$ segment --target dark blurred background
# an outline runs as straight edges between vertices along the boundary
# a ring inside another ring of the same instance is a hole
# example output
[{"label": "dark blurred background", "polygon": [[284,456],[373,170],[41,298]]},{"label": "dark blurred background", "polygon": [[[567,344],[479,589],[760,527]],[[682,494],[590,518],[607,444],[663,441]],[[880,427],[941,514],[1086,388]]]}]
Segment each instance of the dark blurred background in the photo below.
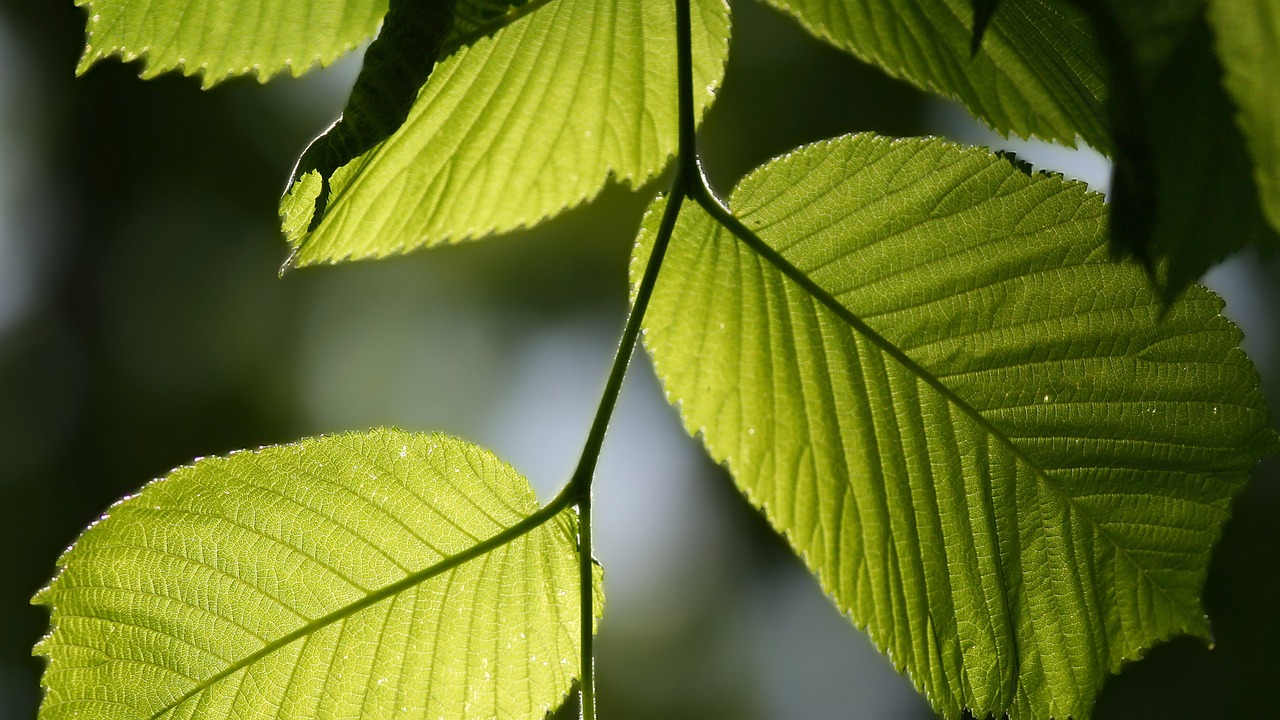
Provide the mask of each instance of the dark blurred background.
[{"label": "dark blurred background", "polygon": [[[57,555],[113,501],[198,456],[294,440],[304,435],[384,425],[451,432],[492,448],[533,479],[544,500],[566,479],[581,447],[625,313],[627,261],[639,215],[657,185],[633,194],[612,187],[597,201],[530,232],[381,262],[299,271],[277,278],[286,249],[276,230],[276,202],[297,152],[337,114],[359,65],[356,57],[302,80],[235,80],[206,92],[191,78],[136,79],[137,67],[107,61],[77,80],[72,74],[83,38],[84,13],[67,0],[0,0],[0,719],[35,716],[40,662],[29,655],[47,620],[28,600],[51,576]],[[605,718],[928,718],[928,707],[831,605],[775,535],[683,432],[642,359],[635,365],[608,441],[597,486],[598,554],[608,569],[608,611],[598,643],[601,707]],[[942,133],[970,143],[995,141],[954,106],[925,96],[805,36],[790,21],[752,2],[734,3],[735,34],[728,76],[701,135],[712,181],[725,190],[750,167],[802,143],[862,129],[905,135]],[[1185,639],[1162,645],[1108,684],[1098,706],[1099,718],[1280,718],[1280,521],[1280,483],[1275,462],[1263,466],[1241,498],[1215,558],[1206,595],[1218,648]],[[1277,269],[1247,256],[1215,271],[1210,281],[1228,296],[1228,314],[1244,324],[1273,402],[1280,398],[1276,349]],[[1001,144],[1105,189],[1106,165],[1098,157],[1017,143]]]}]

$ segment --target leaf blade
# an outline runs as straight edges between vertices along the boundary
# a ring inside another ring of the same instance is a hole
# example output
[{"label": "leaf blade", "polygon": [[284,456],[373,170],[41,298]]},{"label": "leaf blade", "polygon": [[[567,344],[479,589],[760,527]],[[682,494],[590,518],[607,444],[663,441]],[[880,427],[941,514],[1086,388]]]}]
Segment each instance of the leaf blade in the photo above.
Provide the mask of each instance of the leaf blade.
[{"label": "leaf blade", "polygon": [[[282,226],[293,250],[292,265],[304,265],[383,256],[447,242],[458,242],[531,225],[594,197],[611,180],[638,185],[660,173],[676,149],[674,10],[666,3],[592,3],[585,0],[555,0],[537,8],[437,65],[404,124],[390,138],[333,174],[328,211],[315,231],[308,231],[320,187],[317,176],[305,173],[281,201]],[[727,57],[728,11],[722,0],[699,0],[693,12],[696,100],[702,111],[711,103]]]},{"label": "leaf blade", "polygon": [[322,182],[307,230],[314,230],[324,215],[332,172],[376,147],[403,124],[420,90],[441,58],[480,38],[497,31],[523,13],[537,7],[522,0],[465,0],[461,2],[418,3],[411,0],[391,0],[382,31],[365,52],[362,67],[340,118],[327,130],[311,142],[299,159],[292,174],[292,183],[314,170]]},{"label": "leaf blade", "polygon": [[[1229,501],[1261,454],[1274,448],[1252,368],[1236,347],[1239,334],[1217,314],[1218,302],[1202,290],[1156,324],[1162,306],[1135,268],[1107,263],[1100,202],[1061,180],[1026,176],[997,157],[932,141],[896,141],[857,135],[805,148],[752,174],[733,195],[738,215],[819,290],[815,293],[698,213],[683,214],[646,321],[646,343],[670,398],[687,424],[818,576],[824,588],[946,717],[1010,713],[1011,717],[1086,717],[1103,678],[1156,641],[1180,632],[1207,633],[1198,597],[1211,544]],[[651,236],[651,217],[633,265]]]},{"label": "leaf blade", "polygon": [[262,81],[287,68],[296,78],[315,64],[326,65],[372,36],[387,9],[387,0],[230,0],[226,2],[193,4],[177,0],[77,0],[76,5],[89,10],[86,46],[76,71],[80,75],[101,59],[117,54],[127,61],[141,58],[144,62],[141,76],[146,79],[177,68],[186,75],[200,74],[206,88],[235,75],[254,74]]},{"label": "leaf blade", "polygon": [[1111,243],[1119,255],[1131,255],[1143,263],[1165,300],[1170,302],[1212,266],[1240,248],[1253,244],[1267,254],[1280,242],[1280,235],[1266,223],[1256,178],[1263,176],[1253,168],[1228,92],[1223,86],[1223,67],[1213,46],[1204,2],[1197,0],[1168,0],[1140,5],[1106,0],[1074,0],[1087,11],[1105,52],[1114,89],[1107,106],[1116,149],[1111,194]]},{"label": "leaf blade", "polygon": [[[43,681],[48,691],[41,717],[133,709],[138,717],[215,717],[238,712],[247,717],[335,716],[387,717],[413,709],[470,717],[541,717],[564,697],[578,666],[576,530],[572,516],[563,512],[524,534],[496,544],[492,539],[538,514],[528,484],[491,454],[451,438],[384,431],[319,438],[198,462],[146,487],[139,495],[119,503],[64,556],[60,574],[36,601],[53,606],[53,631],[36,649],[51,660]],[[467,644],[477,637],[493,645],[478,654]]]},{"label": "leaf blade", "polygon": [[[769,4],[797,19],[812,34],[922,88],[962,102],[971,113],[998,132],[1058,141],[1074,147],[1077,137],[1106,153],[1112,147],[1101,108],[1107,92],[1103,67],[1080,19],[1058,4],[1041,0],[1002,0],[996,8],[967,0],[915,0],[905,3],[882,0],[767,0]],[[981,31],[981,45],[975,42]]]}]

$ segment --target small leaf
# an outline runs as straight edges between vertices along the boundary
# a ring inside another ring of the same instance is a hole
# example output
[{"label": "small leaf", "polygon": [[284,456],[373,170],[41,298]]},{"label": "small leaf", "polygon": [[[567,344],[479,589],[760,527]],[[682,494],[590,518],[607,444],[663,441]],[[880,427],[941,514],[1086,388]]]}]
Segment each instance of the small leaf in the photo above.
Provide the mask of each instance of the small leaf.
[{"label": "small leaf", "polygon": [[[1105,153],[1112,147],[1105,129],[1103,106],[1106,90],[1103,67],[1083,19],[1071,8],[1053,0],[1001,0],[997,14],[992,0],[775,0],[765,1],[794,17],[814,35],[924,89],[960,101],[975,116],[1000,133],[1056,140],[1074,147],[1077,137]],[[984,7],[989,7],[992,21],[983,29]],[[974,53],[976,33],[981,34],[981,47]]]},{"label": "small leaf", "polygon": [[191,2],[187,0],[76,0],[76,5],[88,9],[87,43],[76,73],[83,73],[98,60],[118,53],[127,60],[145,59],[141,77],[148,78],[179,68],[185,75],[201,74],[205,88],[231,76],[254,74],[262,81],[287,67],[297,77],[316,63],[326,65],[372,36],[387,9],[387,0],[221,0],[217,2]]},{"label": "small leaf", "polygon": [[1088,11],[1111,70],[1113,92],[1108,110],[1116,149],[1111,198],[1112,245],[1119,255],[1132,255],[1145,265],[1163,298],[1169,302],[1215,263],[1250,243],[1269,251],[1280,240],[1264,219],[1244,137],[1233,119],[1234,109],[1222,85],[1222,68],[1213,49],[1202,0],[1167,0],[1137,4],[1124,0],[1074,0]]},{"label": "small leaf", "polygon": [[[677,146],[675,21],[673,5],[667,2],[600,3],[589,0],[555,0],[526,6],[506,26],[462,48],[437,65],[400,129],[379,145],[332,174],[325,215],[314,231],[309,230],[322,185],[316,173],[302,173],[281,202],[282,225],[293,249],[292,264],[301,265],[383,256],[425,246],[471,239],[534,224],[595,196],[611,178],[639,185],[662,171]],[[727,58],[728,9],[723,0],[695,0],[693,9],[696,101],[703,110],[711,103]]]},{"label": "small leaf", "polygon": [[446,436],[374,429],[197,461],[113,506],[60,560],[61,572],[36,600],[52,608],[52,631],[35,650],[50,661],[42,681],[47,690],[40,718],[390,718],[395,716],[540,719],[564,698],[581,663],[576,518],[571,509],[502,544],[490,540],[538,511],[528,483],[487,451]]},{"label": "small leaf", "polygon": [[1273,0],[1211,0],[1208,7],[1208,19],[1214,31],[1214,43],[1226,71],[1224,83],[1238,110],[1236,119],[1244,134],[1252,159],[1254,177],[1259,189],[1262,207],[1272,228],[1280,232],[1280,79],[1280,5]]},{"label": "small leaf", "polygon": [[[1216,297],[1197,287],[1166,311],[1137,266],[1109,262],[1101,198],[1057,177],[1026,174],[1000,157],[931,139],[891,140],[860,134],[804,148],[756,170],[734,193],[735,214],[768,245],[764,254],[737,238],[694,203],[682,210],[645,322],[645,341],[666,390],[685,422],[817,575],[822,586],[946,717],[1087,718],[1103,679],[1162,639],[1181,633],[1209,634],[1199,596],[1214,542],[1234,496],[1261,455],[1276,448],[1254,371]],[[632,267],[642,268],[658,219],[650,213]]]}]

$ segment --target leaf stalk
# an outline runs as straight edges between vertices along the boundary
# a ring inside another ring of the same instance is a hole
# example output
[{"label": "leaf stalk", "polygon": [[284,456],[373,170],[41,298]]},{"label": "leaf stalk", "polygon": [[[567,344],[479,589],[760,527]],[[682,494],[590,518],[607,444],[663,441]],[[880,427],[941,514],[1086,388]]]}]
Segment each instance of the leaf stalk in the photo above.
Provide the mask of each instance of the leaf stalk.
[{"label": "leaf stalk", "polygon": [[678,168],[652,251],[636,293],[600,402],[577,467],[564,493],[573,498],[579,513],[580,590],[582,665],[580,679],[583,720],[594,720],[593,644],[594,630],[594,590],[591,539],[591,486],[606,432],[641,331],[642,322],[656,283],[661,265],[685,197],[682,167]]},{"label": "leaf stalk", "polygon": [[595,720],[593,644],[594,636],[594,586],[591,529],[591,486],[606,432],[642,328],[642,323],[682,205],[691,188],[707,185],[700,166],[697,150],[695,106],[693,100],[691,0],[675,0],[677,45],[678,143],[675,174],[652,250],[636,292],[605,388],[578,464],[565,492],[574,497],[579,514],[580,597],[581,619],[581,665],[580,680],[581,716],[584,720]]}]

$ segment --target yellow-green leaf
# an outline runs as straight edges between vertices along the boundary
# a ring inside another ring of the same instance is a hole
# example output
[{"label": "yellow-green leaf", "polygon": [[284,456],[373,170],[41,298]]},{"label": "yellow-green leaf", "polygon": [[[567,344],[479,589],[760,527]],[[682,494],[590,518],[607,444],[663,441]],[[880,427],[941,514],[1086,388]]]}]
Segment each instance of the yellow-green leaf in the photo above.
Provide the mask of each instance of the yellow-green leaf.
[{"label": "yellow-green leaf", "polygon": [[[1219,314],[1222,301],[1198,286],[1167,310],[1137,266],[1109,261],[1102,198],[1058,177],[1030,174],[1002,157],[929,139],[897,140],[861,134],[803,148],[756,171],[735,190],[732,207],[743,226],[764,240],[761,249],[750,246],[692,202],[682,210],[645,321],[645,341],[666,391],[685,422],[816,574],[823,587],[945,717],[1086,718],[1105,677],[1161,640],[1180,633],[1209,634],[1199,595],[1212,547],[1232,500],[1261,455],[1276,448],[1253,366],[1237,346],[1241,333]],[[656,211],[645,222],[632,267],[642,267],[658,223]]]},{"label": "yellow-green leaf", "polygon": [[316,63],[325,65],[372,36],[387,9],[387,0],[219,0],[215,2],[191,2],[187,0],[76,0],[88,13],[86,46],[77,71],[82,73],[98,60],[116,54],[127,60],[144,59],[142,75],[146,79],[177,68],[187,75],[200,74],[206,88],[230,76],[254,74],[262,81],[287,67],[296,77]]},{"label": "yellow-green leaf", "polygon": [[961,101],[972,114],[1000,133],[1055,140],[1074,146],[1077,136],[1106,153],[1112,146],[1106,131],[1103,103],[1107,94],[1104,68],[1082,17],[1066,4],[1052,0],[1001,0],[991,11],[979,45],[974,44],[975,17],[982,20],[973,0],[764,0],[796,18],[811,33],[922,88]]},{"label": "yellow-green leaf", "polygon": [[1280,240],[1264,218],[1254,171],[1245,139],[1233,117],[1234,108],[1223,83],[1223,70],[1206,21],[1204,0],[1163,0],[1134,3],[1127,0],[1073,0],[1088,11],[1109,68],[1111,89],[1108,111],[1115,147],[1110,220],[1111,242],[1118,255],[1131,255],[1142,262],[1165,300],[1171,301],[1215,263],[1242,247],[1254,245],[1268,253]]},{"label": "yellow-green leaf", "polygon": [[541,719],[564,699],[580,666],[579,575],[575,513],[567,509],[521,535],[510,531],[539,511],[527,482],[489,452],[450,437],[374,429],[196,461],[115,505],[61,557],[59,575],[36,599],[52,609],[52,631],[36,649],[48,659],[41,719],[70,718],[382,718],[417,717]]}]

